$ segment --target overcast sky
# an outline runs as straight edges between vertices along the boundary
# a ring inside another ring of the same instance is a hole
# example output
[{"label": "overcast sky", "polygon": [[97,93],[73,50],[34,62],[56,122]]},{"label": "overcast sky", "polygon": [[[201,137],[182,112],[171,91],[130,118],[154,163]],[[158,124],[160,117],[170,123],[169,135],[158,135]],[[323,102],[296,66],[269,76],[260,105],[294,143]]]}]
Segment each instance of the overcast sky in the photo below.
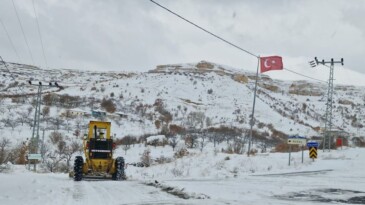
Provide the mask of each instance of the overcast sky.
[{"label": "overcast sky", "polygon": [[[204,60],[227,65],[249,71],[256,71],[257,59],[212,37],[169,13],[147,0],[34,0],[37,13],[47,61],[50,68],[69,68],[95,70],[114,70],[147,71],[160,64],[183,63],[196,62]],[[316,56],[320,59],[345,58],[345,68],[336,67],[335,76],[337,83],[365,85],[363,78],[365,73],[363,60],[365,56],[365,1],[359,0],[300,0],[294,1],[285,0],[155,0],[165,6],[218,35],[258,55],[279,55],[283,57],[284,67],[323,80],[328,79],[328,68],[311,68],[307,63]],[[0,18],[7,30],[19,55],[19,59],[14,51],[3,27],[0,22],[0,55],[7,61],[33,64],[14,10],[12,0],[0,0]],[[33,8],[32,0],[13,0],[16,6],[36,65],[44,68],[45,66]],[[284,71],[267,72],[272,77],[284,79],[299,79],[303,77]]]}]

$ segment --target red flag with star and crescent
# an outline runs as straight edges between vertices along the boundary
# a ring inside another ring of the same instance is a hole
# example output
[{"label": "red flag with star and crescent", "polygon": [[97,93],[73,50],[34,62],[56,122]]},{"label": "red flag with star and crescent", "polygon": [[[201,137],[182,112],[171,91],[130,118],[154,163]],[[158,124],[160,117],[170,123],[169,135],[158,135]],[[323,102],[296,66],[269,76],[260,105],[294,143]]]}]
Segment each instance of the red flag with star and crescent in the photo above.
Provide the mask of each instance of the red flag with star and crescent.
[{"label": "red flag with star and crescent", "polygon": [[260,73],[261,73],[273,70],[283,70],[283,66],[282,57],[278,56],[268,56],[266,57],[260,57]]}]

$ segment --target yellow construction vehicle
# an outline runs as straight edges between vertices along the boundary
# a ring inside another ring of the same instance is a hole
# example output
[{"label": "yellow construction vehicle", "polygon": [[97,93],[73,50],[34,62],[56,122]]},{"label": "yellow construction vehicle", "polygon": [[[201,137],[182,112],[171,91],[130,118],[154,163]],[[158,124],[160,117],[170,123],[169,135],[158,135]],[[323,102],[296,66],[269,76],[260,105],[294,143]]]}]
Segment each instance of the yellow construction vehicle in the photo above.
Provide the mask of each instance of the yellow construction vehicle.
[{"label": "yellow construction vehicle", "polygon": [[90,121],[89,125],[88,134],[84,136],[83,143],[83,147],[85,158],[85,162],[83,156],[76,156],[74,163],[74,169],[72,174],[70,174],[74,179],[74,181],[80,181],[84,178],[110,178],[114,180],[124,180],[126,179],[124,167],[125,166],[124,157],[118,157],[113,160],[113,151],[115,147],[115,142],[114,144],[110,133],[111,123],[109,122],[94,121]]}]

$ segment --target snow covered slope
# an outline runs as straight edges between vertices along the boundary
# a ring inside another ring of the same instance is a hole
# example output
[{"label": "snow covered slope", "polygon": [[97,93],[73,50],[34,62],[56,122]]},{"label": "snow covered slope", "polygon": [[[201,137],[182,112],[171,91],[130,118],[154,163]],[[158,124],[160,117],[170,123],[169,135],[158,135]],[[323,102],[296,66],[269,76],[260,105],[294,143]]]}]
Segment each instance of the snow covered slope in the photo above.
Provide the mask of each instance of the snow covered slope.
[{"label": "snow covered slope", "polygon": [[[119,137],[130,135],[139,136],[147,133],[156,134],[161,131],[163,123],[174,124],[184,127],[197,128],[217,127],[222,126],[235,127],[245,130],[249,128],[249,121],[252,108],[254,79],[255,74],[221,65],[203,61],[195,64],[164,65],[145,73],[107,72],[94,72],[62,69],[52,70],[43,70],[30,66],[9,63],[10,73],[4,66],[0,66],[2,74],[0,81],[1,109],[3,113],[0,128],[20,139],[30,138],[28,128],[17,119],[27,117],[29,126],[33,116],[30,103],[34,100],[37,87],[28,85],[27,80],[47,82],[57,81],[63,88],[44,88],[44,96],[51,93],[61,96],[74,96],[78,98],[55,103],[48,103],[51,118],[63,118],[60,113],[65,113],[69,110],[81,110],[87,114],[80,119],[73,117],[67,120],[67,125],[62,124],[60,129],[74,131],[78,121],[87,122],[91,118],[91,110],[102,109],[100,103],[103,98],[112,100],[116,107],[114,113],[108,113],[108,119],[116,123],[118,127],[114,126],[113,131]],[[256,123],[254,129],[258,131],[259,135],[271,139],[281,138],[285,135],[291,135],[296,134],[308,136],[320,136],[320,129],[324,127],[324,121],[326,94],[326,84],[301,81],[294,82],[274,80],[262,74],[259,81],[258,99],[255,112]],[[347,131],[350,135],[363,136],[364,112],[364,92],[362,87],[337,85],[335,89],[334,100],[334,128]],[[189,122],[190,113],[204,113],[202,122]],[[172,116],[165,123],[157,109],[159,105]],[[42,123],[47,131],[52,123]],[[156,121],[160,121],[161,126],[156,126]],[[118,118],[122,114],[126,118]],[[74,100],[74,104],[68,102]],[[5,128],[11,126],[11,130]]]}]

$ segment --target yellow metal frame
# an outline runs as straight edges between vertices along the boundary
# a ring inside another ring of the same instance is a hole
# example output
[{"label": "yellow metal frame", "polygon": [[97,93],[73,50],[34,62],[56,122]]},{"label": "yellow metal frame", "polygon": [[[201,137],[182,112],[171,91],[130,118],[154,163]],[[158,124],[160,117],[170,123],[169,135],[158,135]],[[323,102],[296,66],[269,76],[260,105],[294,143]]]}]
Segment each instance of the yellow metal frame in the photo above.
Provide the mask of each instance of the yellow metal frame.
[{"label": "yellow metal frame", "polygon": [[116,170],[112,152],[110,154],[110,158],[106,159],[90,159],[89,156],[89,151],[87,147],[87,142],[91,140],[90,139],[95,137],[94,128],[95,126],[100,129],[105,129],[106,131],[105,139],[111,139],[110,131],[111,129],[111,123],[109,122],[95,121],[90,121],[89,125],[89,129],[87,138],[83,141],[84,154],[85,154],[86,161],[83,166],[83,173],[87,175],[96,175],[111,174],[115,173]]},{"label": "yellow metal frame", "polygon": [[89,125],[88,138],[88,139],[93,138],[94,138],[95,134],[94,133],[94,126],[98,127],[96,128],[106,129],[107,131],[106,136],[105,134],[106,138],[107,139],[111,139],[110,134],[111,122],[94,121],[90,121]]}]

